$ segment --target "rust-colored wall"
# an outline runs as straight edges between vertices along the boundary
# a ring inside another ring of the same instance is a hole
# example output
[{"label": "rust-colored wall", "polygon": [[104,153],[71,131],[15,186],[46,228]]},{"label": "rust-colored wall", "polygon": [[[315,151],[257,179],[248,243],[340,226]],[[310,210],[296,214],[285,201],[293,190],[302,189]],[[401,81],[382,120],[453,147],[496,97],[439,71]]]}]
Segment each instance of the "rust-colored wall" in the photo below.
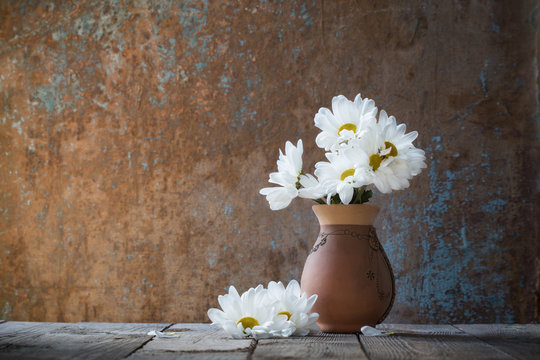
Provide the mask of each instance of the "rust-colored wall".
[{"label": "rust-colored wall", "polygon": [[420,134],[416,144],[427,151],[428,169],[414,180],[410,189],[387,196],[375,195],[375,202],[384,208],[376,226],[396,273],[398,293],[389,322],[521,322],[538,320],[538,186],[539,93],[538,72],[540,7],[536,1],[164,1],[78,1],[1,1],[0,7],[0,319],[63,321],[207,321],[205,312],[230,283],[243,289],[272,280],[299,279],[304,261],[319,229],[308,200],[301,200],[284,210],[272,213],[258,190],[263,187],[286,140],[304,139],[307,170],[324,154],[314,144],[313,114],[339,93],[352,98],[359,91]]}]

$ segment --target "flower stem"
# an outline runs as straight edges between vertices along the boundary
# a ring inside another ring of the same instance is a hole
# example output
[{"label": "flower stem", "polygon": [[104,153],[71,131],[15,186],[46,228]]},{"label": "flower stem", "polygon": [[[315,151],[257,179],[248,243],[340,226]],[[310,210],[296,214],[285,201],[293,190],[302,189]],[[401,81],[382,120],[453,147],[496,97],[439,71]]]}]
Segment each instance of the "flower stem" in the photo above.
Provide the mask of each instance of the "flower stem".
[{"label": "flower stem", "polygon": [[351,204],[360,204],[368,202],[372,195],[372,191],[370,190],[366,190],[366,186],[363,186],[355,190],[355,197],[354,195],[352,202],[351,200]]}]

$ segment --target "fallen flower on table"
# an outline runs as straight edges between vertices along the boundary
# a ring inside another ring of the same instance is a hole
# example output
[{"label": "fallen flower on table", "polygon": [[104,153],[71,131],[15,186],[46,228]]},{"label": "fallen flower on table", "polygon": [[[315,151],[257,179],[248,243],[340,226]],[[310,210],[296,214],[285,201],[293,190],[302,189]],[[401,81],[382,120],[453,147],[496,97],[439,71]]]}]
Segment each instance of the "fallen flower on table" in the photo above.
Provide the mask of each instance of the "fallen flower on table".
[{"label": "fallen flower on table", "polygon": [[240,296],[234,286],[230,286],[228,294],[218,296],[218,301],[222,310],[214,308],[208,310],[208,315],[213,325],[219,325],[230,335],[235,338],[242,338],[250,336],[256,339],[275,337],[288,337],[292,335],[303,336],[309,334],[309,327],[313,325],[318,317],[316,313],[307,314],[317,299],[316,294],[307,299],[306,293],[301,294],[299,284],[294,280],[289,283],[286,290],[281,282],[277,283],[273,282],[269,283],[269,289],[265,289],[261,284],[255,288],[251,288]]},{"label": "fallen flower on table", "polygon": [[387,331],[383,331],[370,326],[363,326],[361,329],[362,334],[366,336],[384,336],[393,335],[394,333],[395,332]]},{"label": "fallen flower on table", "polygon": [[230,286],[228,294],[218,296],[218,301],[223,311],[215,308],[208,310],[208,315],[213,324],[218,324],[229,334],[235,338],[242,338],[250,335],[254,338],[286,337],[292,334],[295,330],[294,326],[288,321],[286,315],[278,315],[274,304],[267,295],[267,291],[261,284],[255,288],[251,288],[240,296],[234,286]]},{"label": "fallen flower on table", "polygon": [[177,332],[164,332],[153,330],[149,332],[148,331],[147,335],[152,336],[156,336],[160,338],[177,338],[182,337],[185,335]]},{"label": "fallen flower on table", "polygon": [[278,314],[286,314],[289,320],[294,323],[296,329],[293,335],[300,336],[305,336],[310,332],[310,328],[316,326],[316,322],[319,316],[319,313],[309,313],[317,299],[317,295],[312,295],[309,299],[305,293],[301,293],[300,284],[295,280],[291,280],[286,288],[281,282],[277,282],[271,281],[268,285],[268,295],[278,301]]}]

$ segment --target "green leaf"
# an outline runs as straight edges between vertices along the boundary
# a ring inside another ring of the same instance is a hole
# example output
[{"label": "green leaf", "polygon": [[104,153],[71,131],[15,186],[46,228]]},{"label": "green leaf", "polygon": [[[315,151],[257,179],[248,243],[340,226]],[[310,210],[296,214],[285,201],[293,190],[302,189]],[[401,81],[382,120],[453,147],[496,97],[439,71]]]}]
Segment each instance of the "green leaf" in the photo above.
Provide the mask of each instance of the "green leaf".
[{"label": "green leaf", "polygon": [[[350,204],[360,204],[365,203],[369,201],[373,194],[373,190],[366,190],[366,186],[359,187],[361,188],[354,189],[353,197]],[[332,196],[330,200],[330,204],[342,204],[340,197],[339,199],[339,194],[335,194],[337,195]],[[327,204],[324,198],[313,200],[319,204]]]},{"label": "green leaf", "polygon": [[364,190],[361,197],[361,202],[359,203],[364,203],[368,202],[371,197],[372,197],[373,193],[373,191],[371,190]]}]

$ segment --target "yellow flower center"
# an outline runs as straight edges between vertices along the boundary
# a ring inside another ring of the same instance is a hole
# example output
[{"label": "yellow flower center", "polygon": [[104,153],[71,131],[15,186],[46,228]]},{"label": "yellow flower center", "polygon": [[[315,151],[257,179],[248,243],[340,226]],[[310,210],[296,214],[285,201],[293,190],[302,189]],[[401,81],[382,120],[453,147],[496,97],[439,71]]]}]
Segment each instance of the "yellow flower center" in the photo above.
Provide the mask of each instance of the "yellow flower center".
[{"label": "yellow flower center", "polygon": [[291,318],[292,314],[290,312],[286,311],[282,311],[277,314],[279,315],[285,315],[287,316],[287,320],[289,320]]},{"label": "yellow flower center", "polygon": [[395,146],[395,145],[388,141],[385,141],[385,149],[391,149],[390,153],[386,156],[388,157],[392,156],[394,157],[398,155],[398,152],[396,147]]},{"label": "yellow flower center", "polygon": [[340,179],[343,181],[349,176],[350,176],[354,175],[355,171],[355,169],[351,168],[352,169],[345,170],[341,175]]},{"label": "yellow flower center", "polygon": [[388,141],[385,141],[385,150],[391,149],[389,153],[385,155],[373,154],[369,157],[369,164],[372,168],[375,172],[380,166],[383,160],[384,160],[390,157],[394,157],[398,155],[398,153],[397,149],[395,145]]},{"label": "yellow flower center", "polygon": [[248,316],[240,319],[237,323],[237,324],[241,323],[244,329],[248,328],[252,328],[255,326],[259,325],[259,323],[255,318]]},{"label": "yellow flower center", "polygon": [[369,157],[369,164],[375,172],[379,167],[383,159],[379,154],[374,154]]},{"label": "yellow flower center", "polygon": [[338,136],[342,130],[347,130],[351,131],[356,132],[357,128],[358,127],[354,124],[350,123],[345,123],[347,124],[343,124],[338,130]]}]

